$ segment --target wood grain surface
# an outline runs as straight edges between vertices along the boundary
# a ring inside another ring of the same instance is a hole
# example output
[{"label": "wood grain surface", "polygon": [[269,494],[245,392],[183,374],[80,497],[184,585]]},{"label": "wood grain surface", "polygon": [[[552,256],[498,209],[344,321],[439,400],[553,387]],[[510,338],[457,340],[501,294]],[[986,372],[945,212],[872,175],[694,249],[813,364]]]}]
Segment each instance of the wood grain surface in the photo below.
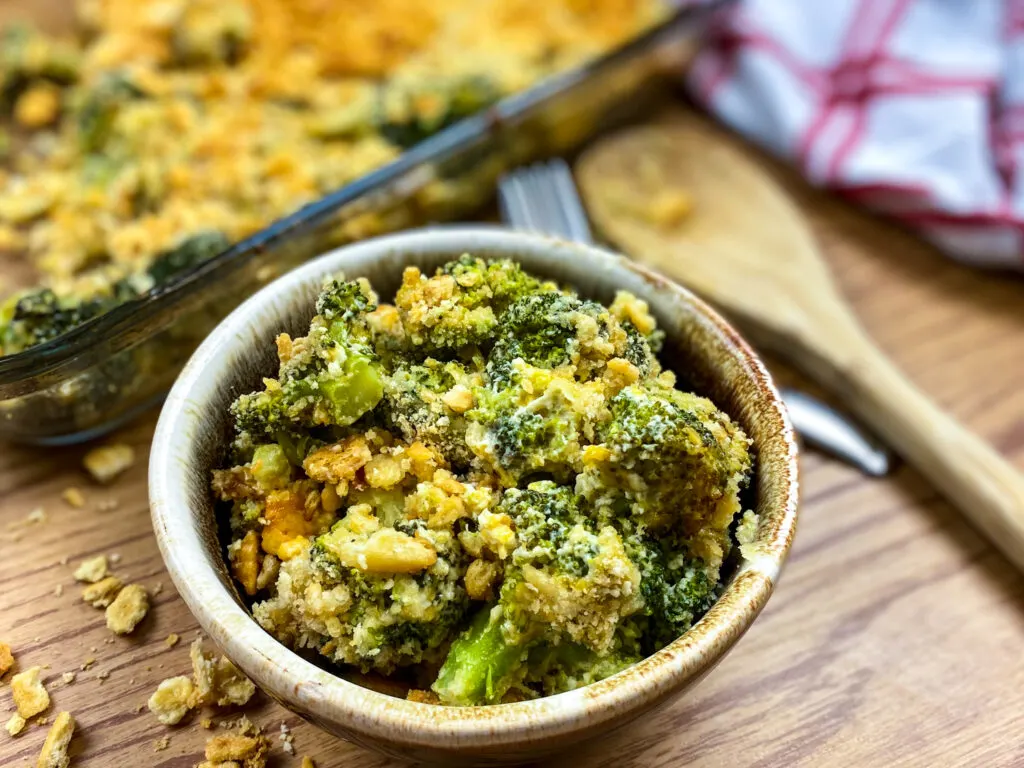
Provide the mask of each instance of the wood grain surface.
[{"label": "wood grain surface", "polygon": [[[776,594],[747,637],[693,693],[640,723],[550,764],[624,768],[676,766],[1022,765],[1024,749],[1018,714],[1024,710],[1024,591],[1021,577],[910,469],[904,467],[885,480],[869,480],[830,460],[809,453],[802,460],[803,507],[795,548]],[[14,646],[19,667],[50,665],[45,676],[54,701],[49,714],[69,709],[80,722],[74,745],[75,766],[184,768],[198,762],[206,736],[197,717],[176,728],[161,727],[148,711],[136,711],[162,678],[188,672],[188,646],[197,626],[169,583],[150,533],[144,472],[154,417],[147,417],[115,436],[137,447],[137,465],[107,489],[91,484],[79,467],[84,448],[34,450],[0,445],[0,639]],[[873,336],[923,389],[1022,468],[1024,457],[1024,281],[1011,276],[980,274],[952,263],[903,232],[812,191],[776,169],[809,216],[844,292]],[[70,574],[78,560],[102,552],[122,555],[116,571],[126,579],[163,587],[148,618],[134,636],[110,640],[101,612],[84,604]],[[285,721],[294,731],[296,749],[324,768],[390,766],[390,761],[328,736],[264,699],[246,712],[274,734]],[[32,725],[17,739],[0,732],[0,766],[33,765],[46,728]],[[59,497],[69,484],[84,489],[86,508],[70,509]],[[299,758],[285,755],[275,737],[273,766],[298,766]],[[37,506],[45,507],[47,521],[27,527],[17,525]],[[0,720],[14,712],[7,685],[0,686]],[[163,640],[174,631],[184,642],[169,650]],[[169,734],[169,748],[155,753],[154,742]],[[65,670],[79,673],[71,686],[60,682]],[[120,502],[115,510],[99,509],[107,498]],[[90,670],[79,670],[90,655],[98,660]],[[782,381],[794,378],[783,368],[775,367]]]}]

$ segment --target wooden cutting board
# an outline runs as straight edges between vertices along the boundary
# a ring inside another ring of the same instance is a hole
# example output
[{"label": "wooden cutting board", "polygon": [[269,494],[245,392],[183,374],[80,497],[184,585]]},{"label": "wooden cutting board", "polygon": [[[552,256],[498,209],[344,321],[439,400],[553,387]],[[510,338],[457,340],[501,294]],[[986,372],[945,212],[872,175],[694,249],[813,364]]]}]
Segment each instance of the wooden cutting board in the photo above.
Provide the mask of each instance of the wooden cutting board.
[{"label": "wooden cutting board", "polygon": [[[1021,577],[912,471],[904,467],[887,480],[871,480],[816,454],[802,458],[803,508],[796,544],[777,593],[749,634],[706,681],[680,701],[599,743],[572,754],[571,765],[616,768],[688,765],[810,766],[831,765],[1019,765],[1024,753],[1019,713],[1024,710],[1024,591]],[[83,448],[30,450],[0,445],[0,638],[13,646],[20,666],[44,665],[53,703],[50,714],[69,709],[80,722],[73,749],[74,766],[184,768],[198,762],[208,733],[194,719],[167,729],[140,707],[161,679],[188,671],[188,646],[197,626],[168,581],[150,533],[144,471],[154,418],[150,415],[114,437],[137,447],[137,465],[108,488],[96,487],[79,468]],[[771,164],[812,220],[839,282],[870,332],[917,384],[1016,463],[1024,467],[1024,280],[978,273],[954,264],[903,232],[814,192]],[[101,612],[82,603],[70,573],[79,559],[103,552],[122,556],[115,570],[128,580],[163,587],[149,616],[133,637],[110,640]],[[275,736],[273,766],[299,766],[299,758],[284,754],[276,735],[283,721],[292,729],[297,753],[310,755],[321,768],[392,766],[391,761],[332,738],[263,698],[246,713]],[[0,766],[33,765],[46,730],[35,725],[14,740],[0,730]],[[71,485],[81,487],[88,502],[82,510],[68,508],[59,495]],[[0,720],[13,712],[8,686],[0,684]],[[41,505],[46,521],[22,528],[19,522]],[[173,631],[183,639],[170,650],[163,641]],[[65,670],[78,673],[73,685],[60,682]],[[169,735],[168,749],[154,752],[155,741]],[[90,655],[97,661],[87,672],[79,668]],[[775,366],[778,377],[791,382],[791,374]]]}]

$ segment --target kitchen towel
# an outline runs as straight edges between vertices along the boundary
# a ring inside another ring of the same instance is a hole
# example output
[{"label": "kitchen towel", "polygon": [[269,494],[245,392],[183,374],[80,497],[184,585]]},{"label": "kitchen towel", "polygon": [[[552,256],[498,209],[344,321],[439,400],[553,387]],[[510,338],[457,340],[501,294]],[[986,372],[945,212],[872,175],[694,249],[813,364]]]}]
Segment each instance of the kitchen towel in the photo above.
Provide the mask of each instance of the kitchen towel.
[{"label": "kitchen towel", "polygon": [[687,75],[693,96],[726,123],[774,153],[795,163],[810,181],[912,227],[953,257],[980,266],[1024,270],[1024,45],[1024,0],[741,0],[723,14]]}]

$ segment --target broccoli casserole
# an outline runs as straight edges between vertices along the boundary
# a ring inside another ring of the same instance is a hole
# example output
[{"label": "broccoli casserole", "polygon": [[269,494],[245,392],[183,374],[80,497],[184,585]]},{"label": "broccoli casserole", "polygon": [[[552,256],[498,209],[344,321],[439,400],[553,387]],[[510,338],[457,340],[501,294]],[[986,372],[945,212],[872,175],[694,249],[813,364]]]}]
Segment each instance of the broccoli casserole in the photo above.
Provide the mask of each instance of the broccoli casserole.
[{"label": "broccoli casserole", "polygon": [[738,425],[707,399],[681,390],[657,357],[663,336],[644,302],[622,291],[608,307],[527,274],[514,261],[485,261],[466,254],[429,276],[407,267],[392,303],[382,303],[367,280],[325,282],[307,336],[276,338],[279,372],[231,404],[234,435],[224,469],[214,470],[211,487],[222,504],[230,568],[261,626],[291,648],[366,672],[403,675],[418,700],[453,705],[486,704],[558,693],[607,677],[673,641],[704,614],[719,594],[724,560],[736,542],[747,541],[756,525],[755,513],[743,510],[740,494],[751,478],[750,442]]},{"label": "broccoli casserole", "polygon": [[9,155],[0,175],[0,249],[25,253],[42,280],[40,287],[15,293],[0,305],[0,354],[10,354],[47,340],[191,268],[279,218],[396,158],[405,148],[503,96],[610,49],[666,16],[667,5],[659,0],[436,0],[338,0],[77,0],[80,35],[74,39],[53,38],[21,25],[0,32],[0,151]]}]

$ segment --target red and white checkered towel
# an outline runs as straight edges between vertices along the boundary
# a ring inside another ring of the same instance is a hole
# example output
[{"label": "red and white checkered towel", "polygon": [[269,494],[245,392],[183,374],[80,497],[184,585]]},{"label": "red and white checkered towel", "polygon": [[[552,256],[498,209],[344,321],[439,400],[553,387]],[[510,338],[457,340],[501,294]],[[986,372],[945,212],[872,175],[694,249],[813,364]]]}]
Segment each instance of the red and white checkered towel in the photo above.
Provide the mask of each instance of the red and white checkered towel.
[{"label": "red and white checkered towel", "polygon": [[690,71],[689,84],[695,97],[727,124],[800,167],[810,181],[908,224],[952,256],[977,265],[1024,270],[1024,0],[742,0],[724,16]]}]

